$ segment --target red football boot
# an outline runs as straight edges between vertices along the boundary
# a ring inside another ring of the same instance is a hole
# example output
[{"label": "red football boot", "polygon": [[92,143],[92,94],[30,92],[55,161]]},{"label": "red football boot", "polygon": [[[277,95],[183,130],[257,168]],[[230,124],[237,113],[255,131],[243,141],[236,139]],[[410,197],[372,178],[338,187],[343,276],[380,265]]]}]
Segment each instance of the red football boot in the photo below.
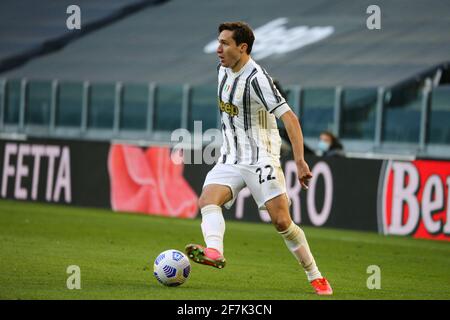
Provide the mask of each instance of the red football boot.
[{"label": "red football boot", "polygon": [[213,248],[206,248],[200,245],[194,244],[190,244],[185,247],[185,251],[188,257],[195,262],[201,264],[212,266],[221,269],[225,266],[226,262],[224,257],[219,251]]},{"label": "red football boot", "polygon": [[323,278],[316,279],[312,281],[311,280],[311,284],[315,290],[316,294],[321,295],[332,295],[333,291],[327,279],[323,277]]}]

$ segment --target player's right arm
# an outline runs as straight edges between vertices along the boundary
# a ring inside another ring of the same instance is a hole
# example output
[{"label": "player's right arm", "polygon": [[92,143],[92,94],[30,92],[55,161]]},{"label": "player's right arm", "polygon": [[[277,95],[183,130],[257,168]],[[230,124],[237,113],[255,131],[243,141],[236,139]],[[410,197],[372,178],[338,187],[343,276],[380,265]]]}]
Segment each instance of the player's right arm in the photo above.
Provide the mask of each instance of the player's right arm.
[{"label": "player's right arm", "polygon": [[281,119],[283,122],[289,137],[292,146],[294,157],[295,162],[297,167],[297,172],[300,183],[303,189],[308,189],[308,183],[312,176],[309,167],[304,158],[304,141],[302,132],[300,124],[298,118],[292,110],[289,110],[281,115]]}]

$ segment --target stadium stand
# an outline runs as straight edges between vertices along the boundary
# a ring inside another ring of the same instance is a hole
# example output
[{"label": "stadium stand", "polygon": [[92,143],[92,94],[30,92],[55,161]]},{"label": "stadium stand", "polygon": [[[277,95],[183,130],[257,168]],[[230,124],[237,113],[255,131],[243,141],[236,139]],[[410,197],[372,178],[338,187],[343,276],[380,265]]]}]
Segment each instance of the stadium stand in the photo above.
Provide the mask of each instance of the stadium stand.
[{"label": "stadium stand", "polygon": [[[217,24],[225,20],[246,20],[255,28],[259,42],[255,42],[254,55],[286,88],[289,102],[300,117],[307,142],[314,146],[321,130],[332,130],[342,138],[349,155],[367,151],[412,154],[419,156],[449,156],[450,129],[447,125],[450,113],[449,96],[450,71],[448,65],[450,46],[450,17],[442,13],[449,12],[450,2],[436,0],[426,1],[377,1],[382,10],[380,31],[366,28],[367,8],[372,1],[286,1],[282,4],[268,0],[262,0],[257,3],[232,0],[222,3],[211,1],[109,1],[107,7],[100,1],[79,1],[82,12],[82,25],[89,30],[76,38],[65,27],[65,0],[57,5],[50,1],[43,1],[36,10],[23,10],[35,6],[29,1],[18,3],[11,1],[2,1],[0,56],[1,64],[16,62],[15,68],[0,73],[4,81],[0,88],[2,107],[0,125],[5,132],[24,132],[28,134],[102,138],[139,138],[167,141],[172,130],[180,127],[194,130],[194,120],[203,120],[203,130],[217,126],[217,114],[208,110],[215,104],[215,68],[217,61],[214,51]],[[52,39],[62,40],[57,47]],[[319,40],[302,46],[312,39]],[[267,32],[269,23],[273,33]]]},{"label": "stadium stand", "polygon": [[121,1],[117,0],[109,1],[107,6],[101,1],[89,1],[83,0],[77,1],[77,5],[82,8],[83,30],[70,30],[64,27],[68,15],[65,15],[67,9],[74,1],[39,1],[24,0],[22,1],[1,1],[0,6],[1,17],[0,24],[0,72],[15,68],[32,59],[44,54],[48,54],[60,49],[69,43],[86,34],[115,22],[140,9],[163,2],[165,0],[129,0]]},{"label": "stadium stand", "polygon": [[[206,44],[215,39],[217,24],[226,19],[245,19],[256,29],[278,18],[287,17],[287,22],[278,28],[290,29],[300,26],[332,26],[335,32],[325,39],[298,50],[265,58],[264,63],[274,76],[280,79],[283,84],[301,84],[305,86],[388,86],[413,76],[427,68],[447,60],[450,49],[450,37],[447,31],[450,25],[450,17],[441,13],[450,11],[450,3],[446,1],[410,1],[406,7],[403,1],[379,1],[378,5],[383,8],[381,30],[368,30],[366,26],[366,10],[372,1],[284,1],[282,5],[274,1],[264,0],[255,3],[232,0],[222,4],[212,1],[187,1],[173,0],[156,7],[144,8],[129,18],[118,21],[80,39],[54,54],[40,58],[18,69],[5,73],[6,77],[38,77],[50,79],[105,81],[154,81],[173,84],[187,83],[202,84],[215,80],[212,66],[216,65],[215,55],[202,53]],[[25,25],[38,26],[37,33],[51,25],[54,33],[60,32],[69,33],[65,26],[64,0],[59,6],[49,5],[54,17],[47,22],[46,15],[39,12]],[[84,20],[98,18],[126,2],[114,1],[105,6],[96,1],[80,1]],[[21,39],[21,33],[11,33],[14,41]],[[32,44],[44,39],[33,36]],[[7,15],[11,17],[3,22],[7,26],[13,15]],[[2,6],[17,2],[3,1]],[[54,15],[58,8],[61,14]],[[29,41],[20,45],[30,45]],[[2,47],[9,47],[7,42]]]}]

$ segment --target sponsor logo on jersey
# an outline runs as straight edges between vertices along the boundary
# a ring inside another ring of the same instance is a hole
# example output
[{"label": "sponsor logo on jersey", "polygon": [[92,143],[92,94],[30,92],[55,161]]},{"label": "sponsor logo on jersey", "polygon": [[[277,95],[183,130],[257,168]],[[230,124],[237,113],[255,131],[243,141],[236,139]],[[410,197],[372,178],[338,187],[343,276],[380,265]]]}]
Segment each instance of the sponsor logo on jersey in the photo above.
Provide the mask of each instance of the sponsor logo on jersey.
[{"label": "sponsor logo on jersey", "polygon": [[239,112],[239,111],[238,107],[230,103],[226,103],[220,100],[219,101],[219,109],[223,112],[225,112],[232,116],[237,116]]}]

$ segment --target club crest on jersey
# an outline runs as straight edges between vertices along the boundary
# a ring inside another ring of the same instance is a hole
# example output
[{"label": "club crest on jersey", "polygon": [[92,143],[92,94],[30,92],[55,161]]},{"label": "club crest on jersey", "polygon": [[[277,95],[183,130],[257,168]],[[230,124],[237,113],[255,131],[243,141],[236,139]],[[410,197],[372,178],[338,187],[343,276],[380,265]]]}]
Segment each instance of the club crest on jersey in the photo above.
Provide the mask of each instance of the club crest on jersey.
[{"label": "club crest on jersey", "polygon": [[243,86],[238,86],[237,89],[236,95],[236,99],[241,100],[242,98],[244,89]]},{"label": "club crest on jersey", "polygon": [[219,109],[223,112],[225,112],[232,116],[237,116],[239,112],[239,111],[238,107],[233,105],[233,104],[226,102],[228,103],[222,102],[224,101],[219,100]]}]

